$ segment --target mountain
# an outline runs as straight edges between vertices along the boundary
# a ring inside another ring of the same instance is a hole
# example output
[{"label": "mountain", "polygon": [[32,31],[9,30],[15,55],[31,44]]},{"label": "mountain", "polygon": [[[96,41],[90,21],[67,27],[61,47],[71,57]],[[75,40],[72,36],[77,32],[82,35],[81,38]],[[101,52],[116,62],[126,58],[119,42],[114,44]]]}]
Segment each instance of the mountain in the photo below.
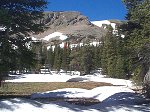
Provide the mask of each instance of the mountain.
[{"label": "mountain", "polygon": [[66,35],[68,37],[67,40],[73,42],[76,40],[80,41],[84,41],[88,39],[101,39],[101,37],[105,35],[106,31],[104,28],[101,28],[91,23],[86,16],[82,15],[80,12],[70,11],[66,11],[62,12],[45,12],[44,20],[43,18],[41,21],[41,22],[45,24],[48,28],[48,29],[44,31],[44,32],[37,35],[33,35],[35,38],[40,39],[45,38],[47,36],[52,34],[56,32],[60,32],[62,34]]},{"label": "mountain", "polygon": [[106,35],[107,29],[104,27],[107,25],[111,25],[114,29],[115,31],[116,25],[117,24],[122,22],[118,20],[114,20],[94,21],[89,21],[87,17],[83,15],[79,12],[73,11],[64,11],[62,12],[46,12],[44,13],[44,17],[40,22],[44,23],[48,28],[43,32],[37,35],[33,35],[33,39],[35,40],[36,39],[41,40],[47,43],[48,44],[52,44],[57,41],[58,43],[62,43],[62,41],[69,41],[71,44],[84,43],[88,41],[92,42],[95,41],[100,41],[102,37]]}]

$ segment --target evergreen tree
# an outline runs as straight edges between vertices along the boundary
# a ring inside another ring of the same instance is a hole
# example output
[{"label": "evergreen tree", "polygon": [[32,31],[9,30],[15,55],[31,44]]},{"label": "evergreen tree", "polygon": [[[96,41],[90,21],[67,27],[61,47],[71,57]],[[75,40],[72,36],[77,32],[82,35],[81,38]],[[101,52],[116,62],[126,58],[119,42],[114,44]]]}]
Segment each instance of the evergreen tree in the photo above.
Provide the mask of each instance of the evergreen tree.
[{"label": "evergreen tree", "polygon": [[104,38],[103,42],[102,53],[103,51],[102,56],[102,66],[106,74],[112,77],[116,77],[115,71],[114,67],[115,69],[116,63],[116,39],[112,32],[113,32],[113,30],[111,26],[108,26],[108,32]]},{"label": "evergreen tree", "polygon": [[41,53],[41,64],[43,65],[48,64],[48,54],[47,47],[46,46],[42,46]]},{"label": "evergreen tree", "polygon": [[69,71],[70,58],[70,56],[69,58],[71,50],[69,44],[66,42],[64,45],[62,59],[62,69],[67,71],[68,69]]},{"label": "evergreen tree", "polygon": [[125,67],[126,63],[125,64],[126,56],[126,50],[124,45],[124,41],[125,42],[123,37],[122,36],[119,27],[118,29],[118,25],[117,28],[116,28],[118,32],[117,33],[115,36],[116,44],[116,62],[115,73],[117,78],[126,78],[127,72],[126,74],[125,69],[126,65]]},{"label": "evergreen tree", "polygon": [[69,67],[70,65],[71,70],[76,70],[81,72],[83,70],[83,66],[81,64],[82,50],[80,46],[78,46],[72,49],[69,57],[70,57],[70,62]]},{"label": "evergreen tree", "polygon": [[127,53],[125,42],[125,40],[121,35],[121,33],[118,27],[117,30],[119,31],[115,33],[117,34],[112,34],[113,30],[111,26],[108,26],[108,31],[107,35],[103,38],[102,43],[102,56],[101,60],[102,66],[103,69],[105,74],[109,75],[110,77],[121,78],[125,78],[127,73],[128,75],[129,73],[129,68],[128,64],[129,66],[129,61],[126,53]]},{"label": "evergreen tree", "polygon": [[101,57],[102,53],[101,46],[99,45],[95,46],[92,46],[92,51],[94,52],[93,56],[94,54],[94,67],[95,69],[100,68],[101,68]]},{"label": "evergreen tree", "polygon": [[0,31],[0,57],[0,77],[5,74],[7,74],[7,72],[11,70],[18,69],[30,68],[33,63],[34,59],[33,57],[34,55],[31,50],[29,46],[28,46],[31,39],[27,38],[31,32],[35,32],[42,31],[44,24],[42,24],[38,21],[43,17],[43,10],[45,7],[47,3],[46,0],[1,0],[0,3],[0,27],[4,27],[4,31]]},{"label": "evergreen tree", "polygon": [[55,45],[54,52],[54,70],[55,68],[58,72],[61,68],[62,60],[62,54],[63,52],[62,47],[61,49],[59,45]]},{"label": "evergreen tree", "polygon": [[124,58],[120,55],[118,55],[116,60],[115,73],[116,77],[119,78],[125,78],[125,74],[126,75],[124,71]]},{"label": "evergreen tree", "polygon": [[32,42],[31,46],[32,50],[32,51],[35,55],[35,67],[31,69],[34,71],[38,73],[39,73],[40,69],[43,65],[44,64],[46,63],[42,61],[44,59],[43,54],[43,43],[40,41],[36,41],[38,42]]},{"label": "evergreen tree", "polygon": [[51,46],[48,51],[48,65],[49,63],[51,70],[53,68],[54,64],[54,53],[52,47],[53,46]]},{"label": "evergreen tree", "polygon": [[67,60],[66,58],[67,64],[67,70],[70,70],[70,65],[69,67],[71,60],[70,56],[71,52],[71,49],[70,44],[71,43],[67,42],[68,45],[67,50]]},{"label": "evergreen tree", "polygon": [[[67,71],[68,66],[67,65],[67,57],[68,59],[67,50],[67,45],[64,45],[62,58],[62,66],[61,64],[62,69]],[[66,44],[65,42],[64,44]]]},{"label": "evergreen tree", "polygon": [[107,74],[107,58],[106,54],[107,52],[106,39],[104,36],[102,39],[102,50],[101,59],[101,63],[103,70],[103,74]]},{"label": "evergreen tree", "polygon": [[94,69],[94,58],[93,60],[94,56],[93,58],[94,55],[92,49],[92,47],[88,44],[89,45],[85,45],[83,48],[83,50],[82,61],[81,61],[85,74],[90,74],[90,71]]},{"label": "evergreen tree", "polygon": [[132,65],[129,66],[133,67],[131,69],[133,73],[134,71],[135,76],[139,76],[140,78],[138,79],[143,79],[143,78],[145,75],[149,68],[150,62],[150,20],[150,15],[149,11],[150,5],[150,1],[148,0],[136,0],[132,1],[128,0],[124,0],[125,3],[127,7],[128,11],[127,17],[128,21],[126,25],[125,23],[122,27],[126,36],[128,49],[129,53],[128,57],[130,57],[130,59],[129,59]]}]

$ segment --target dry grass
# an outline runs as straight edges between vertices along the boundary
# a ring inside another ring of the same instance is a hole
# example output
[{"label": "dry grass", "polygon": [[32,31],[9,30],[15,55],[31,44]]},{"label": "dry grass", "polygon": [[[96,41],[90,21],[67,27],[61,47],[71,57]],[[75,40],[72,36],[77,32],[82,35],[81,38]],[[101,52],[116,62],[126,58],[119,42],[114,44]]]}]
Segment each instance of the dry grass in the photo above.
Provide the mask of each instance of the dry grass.
[{"label": "dry grass", "polygon": [[29,95],[36,92],[42,92],[54,90],[58,89],[69,88],[77,88],[90,89],[88,90],[95,88],[95,87],[104,86],[112,86],[112,84],[100,82],[37,82],[31,83],[25,82],[27,83],[9,83],[5,84],[3,88],[1,86],[0,89],[0,94],[1,96],[14,95],[18,96],[23,95]]}]

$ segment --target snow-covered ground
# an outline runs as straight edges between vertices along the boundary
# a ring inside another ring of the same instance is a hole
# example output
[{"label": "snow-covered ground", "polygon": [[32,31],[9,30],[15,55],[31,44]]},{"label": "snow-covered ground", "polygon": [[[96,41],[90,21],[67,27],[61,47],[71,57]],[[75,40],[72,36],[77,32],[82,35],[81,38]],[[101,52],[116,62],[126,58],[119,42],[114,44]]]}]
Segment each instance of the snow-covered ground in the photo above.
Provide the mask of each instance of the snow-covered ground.
[{"label": "snow-covered ground", "polygon": [[76,88],[68,88],[62,89],[51,91],[49,91],[41,93],[35,93],[31,95],[31,98],[35,99],[36,98],[58,98],[56,97],[63,98],[89,98],[98,99],[99,101],[103,101],[109,97],[117,93],[123,92],[127,92],[134,93],[134,91],[125,87],[119,87],[111,86],[113,87],[109,86],[104,86],[102,87],[97,87],[91,90],[82,89]]},{"label": "snow-covered ground", "polygon": [[53,70],[52,74],[31,74],[15,75],[9,75],[15,78],[9,79],[11,80],[6,80],[6,82],[66,82],[72,79],[75,82],[80,79],[80,81],[84,81],[83,82],[87,81],[102,82],[110,83],[114,85],[126,86],[130,87],[132,86],[132,82],[128,80],[121,79],[107,78],[103,75],[102,75],[99,73],[96,74],[96,72],[94,75],[90,75],[80,76],[78,72],[77,71],[71,74],[76,74],[74,75],[70,75],[69,73],[65,74],[67,73],[57,73],[54,71]]},{"label": "snow-covered ground", "polygon": [[[143,104],[146,102],[144,98],[130,89],[132,86],[132,82],[128,80],[121,79],[105,78],[103,75],[99,74],[83,76],[75,75],[71,75],[63,73],[59,74],[53,72],[53,74],[52,75],[48,74],[29,74],[19,75],[14,78],[16,79],[6,80],[9,82],[65,82],[72,79],[72,81],[74,80],[87,81],[104,82],[111,83],[116,86],[109,86],[97,87],[93,89],[89,90],[84,89],[80,88],[70,88],[60,89],[52,91],[49,91],[41,93],[34,93],[31,95],[31,99],[19,98],[15,98],[1,99],[0,102],[0,112],[51,112],[49,111],[56,112],[61,112],[59,111],[66,112],[149,112],[150,110],[150,104]],[[100,101],[100,103],[94,105],[88,106],[84,106],[72,104],[68,103],[63,100],[53,101],[43,100],[39,100],[39,98],[43,99],[54,98],[91,98],[96,99]]]}]

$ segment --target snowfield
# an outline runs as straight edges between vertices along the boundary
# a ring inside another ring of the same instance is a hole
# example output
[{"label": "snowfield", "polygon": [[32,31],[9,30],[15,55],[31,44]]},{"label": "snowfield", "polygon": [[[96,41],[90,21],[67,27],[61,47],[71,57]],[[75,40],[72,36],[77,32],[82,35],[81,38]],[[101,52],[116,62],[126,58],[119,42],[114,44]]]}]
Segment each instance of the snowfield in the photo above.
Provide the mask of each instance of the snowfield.
[{"label": "snowfield", "polygon": [[54,72],[51,73],[53,74],[31,74],[15,75],[9,75],[13,77],[14,77],[14,78],[10,80],[6,80],[6,82],[66,82],[72,79],[72,80],[74,79],[73,83],[74,82],[79,82],[75,80],[79,80],[84,82],[87,81],[102,82],[110,83],[114,85],[118,85],[123,86],[132,87],[132,82],[128,80],[121,79],[107,78],[106,79],[105,75],[102,75],[98,73],[93,75],[90,75],[80,76],[78,72],[74,72],[75,75],[71,75],[64,73],[58,73],[58,74]]},{"label": "snowfield", "polygon": [[51,39],[53,39],[64,40],[68,38],[65,34],[64,36],[63,33],[59,32],[55,32],[51,34],[50,34],[42,39],[48,41]]},{"label": "snowfield", "polygon": [[31,95],[31,98],[35,99],[36,98],[58,98],[56,97],[65,98],[89,98],[98,99],[99,101],[103,101],[109,97],[117,93],[123,92],[127,92],[134,93],[134,91],[132,91],[132,90],[125,87],[117,87],[113,86],[115,87],[111,86],[113,87],[109,86],[111,87],[107,86],[103,86],[105,87],[98,87],[91,90],[82,89],[74,88],[59,89],[59,90],[50,91],[42,93],[36,93]]},{"label": "snowfield", "polygon": [[[83,81],[83,82],[87,81],[104,82],[111,83],[115,86],[107,86],[97,87],[93,89],[89,90],[84,89],[80,88],[67,88],[50,91],[48,91],[40,93],[34,93],[31,95],[31,99],[20,98],[16,98],[0,99],[0,112],[51,112],[49,111],[56,112],[61,112],[59,111],[66,112],[149,112],[150,110],[150,105],[147,99],[146,99],[142,96],[136,93],[131,89],[133,85],[131,81],[122,79],[107,78],[106,79],[104,75],[99,74],[80,76],[78,74],[74,75],[71,75],[63,73],[58,74],[54,72],[51,72],[54,74],[32,74],[14,75],[10,75],[14,77],[13,78],[9,80],[5,80],[8,82],[65,82],[69,80],[78,82],[79,81]],[[92,105],[88,106],[78,105],[72,104],[63,100],[49,101],[48,99],[50,98],[90,98],[95,99],[100,101],[99,103]]]},{"label": "snowfield", "polygon": [[103,25],[103,24],[106,25],[111,25],[114,30],[116,28],[116,24],[114,23],[112,23],[108,20],[104,20],[102,21],[94,21],[90,22],[97,26],[100,27],[104,26]]}]

